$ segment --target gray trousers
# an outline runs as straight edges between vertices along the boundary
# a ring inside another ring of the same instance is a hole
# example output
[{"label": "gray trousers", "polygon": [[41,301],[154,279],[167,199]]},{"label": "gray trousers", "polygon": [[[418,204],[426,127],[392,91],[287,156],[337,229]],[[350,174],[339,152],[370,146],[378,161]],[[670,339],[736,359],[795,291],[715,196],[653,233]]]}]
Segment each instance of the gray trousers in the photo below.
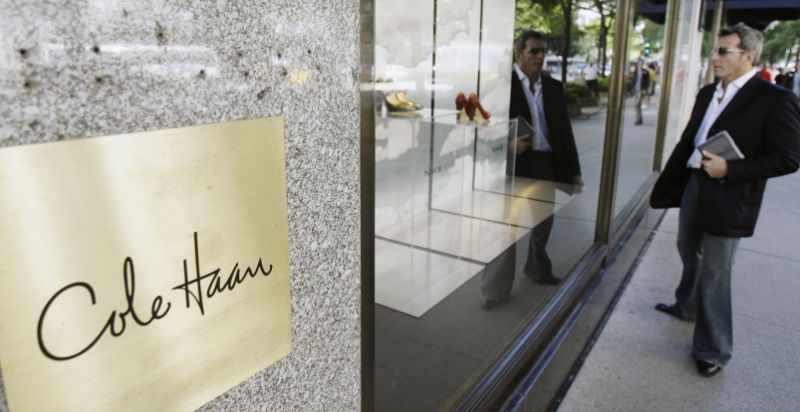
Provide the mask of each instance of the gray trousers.
[{"label": "gray trousers", "polygon": [[636,119],[635,123],[640,125],[643,121],[642,109],[642,105],[643,91],[639,90],[639,91],[634,92],[634,102]]},{"label": "gray trousers", "polygon": [[698,183],[696,174],[705,172],[694,172],[689,180],[684,192],[680,209],[679,226],[677,245],[683,265],[682,277],[676,292],[676,308],[685,316],[696,319],[693,342],[693,355],[696,359],[710,362],[720,365],[725,365],[731,357],[733,340],[731,289],[731,273],[739,238],[717,237],[700,231],[696,211]]},{"label": "gray trousers", "polygon": [[[554,204],[550,204],[553,208],[549,212],[549,216],[533,228],[529,236],[530,240],[529,246],[526,250],[520,246],[520,252],[525,255],[526,262],[523,268],[523,274],[536,282],[545,277],[553,277],[552,263],[546,249],[553,226],[554,216]],[[494,300],[503,300],[509,297],[512,289],[515,275],[517,271],[517,244],[515,244],[488,265],[484,270],[481,287],[483,296]],[[537,152],[527,170],[528,176],[545,181],[552,181],[556,178],[552,152]]]}]

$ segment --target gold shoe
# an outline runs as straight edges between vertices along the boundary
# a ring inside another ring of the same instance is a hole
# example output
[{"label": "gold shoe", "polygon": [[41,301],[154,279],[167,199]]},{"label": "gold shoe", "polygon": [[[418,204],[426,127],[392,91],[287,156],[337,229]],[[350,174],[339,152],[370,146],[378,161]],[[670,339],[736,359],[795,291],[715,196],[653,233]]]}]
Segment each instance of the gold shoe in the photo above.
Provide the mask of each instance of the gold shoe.
[{"label": "gold shoe", "polygon": [[407,97],[406,92],[397,92],[397,97],[403,104],[411,106],[418,110],[422,108],[422,105],[411,100]]},{"label": "gold shoe", "polygon": [[387,108],[391,111],[401,112],[404,111],[411,111],[418,110],[421,106],[407,99],[404,92],[392,92],[386,96]]}]

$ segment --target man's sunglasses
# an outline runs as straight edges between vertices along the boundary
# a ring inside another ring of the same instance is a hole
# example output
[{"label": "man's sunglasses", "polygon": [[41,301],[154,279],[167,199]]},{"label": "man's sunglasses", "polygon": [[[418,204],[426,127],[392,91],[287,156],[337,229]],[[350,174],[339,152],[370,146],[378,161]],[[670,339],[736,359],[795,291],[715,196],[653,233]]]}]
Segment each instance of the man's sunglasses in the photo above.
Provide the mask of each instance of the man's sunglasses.
[{"label": "man's sunglasses", "polygon": [[535,55],[535,54],[544,53],[546,52],[546,48],[531,48],[526,50],[529,53]]},{"label": "man's sunglasses", "polygon": [[746,52],[746,50],[735,48],[730,48],[718,46],[717,46],[712,49],[712,54],[717,54],[721,56],[727,55],[728,53],[737,52],[742,52],[742,53]]}]

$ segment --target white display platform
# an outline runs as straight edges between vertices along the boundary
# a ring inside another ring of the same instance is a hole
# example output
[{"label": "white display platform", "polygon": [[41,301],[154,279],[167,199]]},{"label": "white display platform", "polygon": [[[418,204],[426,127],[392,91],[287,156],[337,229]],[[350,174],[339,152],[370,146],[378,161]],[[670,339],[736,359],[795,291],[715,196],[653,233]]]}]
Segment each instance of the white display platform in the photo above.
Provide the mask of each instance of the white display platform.
[{"label": "white display platform", "polygon": [[571,184],[560,183],[551,181],[541,180],[515,176],[502,176],[502,177],[490,179],[475,182],[475,190],[524,198],[549,202],[564,205],[570,202],[574,195],[575,186]]},{"label": "white display platform", "polygon": [[466,194],[461,198],[433,204],[432,209],[494,222],[531,229],[552,215],[564,205],[545,201],[533,200],[526,197],[507,195],[481,191],[474,191]]},{"label": "white display platform", "polygon": [[392,242],[375,239],[375,301],[379,304],[415,317],[420,317],[482,270],[483,266],[416,248],[397,244]]},{"label": "white display platform", "polygon": [[393,118],[376,118],[376,203],[375,207],[376,265],[376,303],[418,318],[464,284],[538,225],[570,201],[575,186],[534,179],[506,176],[508,153],[509,136],[516,136],[518,121],[493,118],[485,125],[459,124],[453,111],[438,111],[431,116],[425,115],[415,119]]},{"label": "white display platform", "polygon": [[415,213],[411,222],[405,222],[384,227],[376,232],[376,236],[444,253],[456,257],[461,257],[487,264],[529,232],[528,229],[432,210]]},{"label": "white display platform", "polygon": [[417,317],[421,316],[481,271],[483,267],[521,239],[534,227],[552,215],[570,200],[573,186],[548,181],[511,177],[497,179],[483,186],[483,190],[470,191],[448,200],[434,202],[432,209],[420,210],[407,219],[398,219],[394,216],[383,216],[380,222],[376,221],[376,302],[395,310]]}]

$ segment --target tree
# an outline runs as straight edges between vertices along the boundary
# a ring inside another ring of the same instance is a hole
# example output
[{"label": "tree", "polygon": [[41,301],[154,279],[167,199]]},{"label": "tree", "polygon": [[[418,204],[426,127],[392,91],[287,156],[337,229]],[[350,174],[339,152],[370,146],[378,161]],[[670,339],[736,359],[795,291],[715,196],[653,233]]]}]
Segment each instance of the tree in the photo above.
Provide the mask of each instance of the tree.
[{"label": "tree", "polygon": [[616,7],[616,0],[583,0],[578,3],[577,7],[587,10],[593,11],[599,14],[599,31],[597,39],[597,61],[599,64],[599,70],[602,76],[605,76],[607,61],[606,61],[608,38],[610,29],[614,22]]},{"label": "tree", "polygon": [[772,63],[785,57],[785,66],[792,60],[793,50],[797,49],[800,53],[800,20],[793,21],[782,21],[767,29],[764,33],[765,38],[764,47],[762,54],[762,60]]},{"label": "tree", "polygon": [[516,7],[517,13],[515,35],[519,35],[520,31],[533,28],[548,35],[548,48],[561,56],[562,79],[566,82],[566,74],[568,67],[568,58],[578,52],[578,46],[572,41],[573,35],[578,36],[581,32],[572,24],[573,18],[573,11],[576,0],[517,0]]},{"label": "tree", "polygon": [[562,74],[561,79],[565,85],[567,81],[568,61],[570,53],[572,24],[573,15],[572,17],[574,2],[576,0],[560,0],[563,16],[565,40],[562,49],[562,66],[561,64]]},{"label": "tree", "polygon": [[551,4],[540,4],[540,2],[529,0],[519,0],[516,2],[515,31],[515,39],[523,30],[533,29],[537,30],[545,34],[552,35],[556,29],[552,24],[558,19],[561,14],[561,10]]},{"label": "tree", "polygon": [[649,44],[649,53],[658,54],[663,47],[665,33],[664,32],[664,25],[658,24],[647,19],[643,19],[644,23],[644,26],[641,32],[644,41],[645,49]]}]

